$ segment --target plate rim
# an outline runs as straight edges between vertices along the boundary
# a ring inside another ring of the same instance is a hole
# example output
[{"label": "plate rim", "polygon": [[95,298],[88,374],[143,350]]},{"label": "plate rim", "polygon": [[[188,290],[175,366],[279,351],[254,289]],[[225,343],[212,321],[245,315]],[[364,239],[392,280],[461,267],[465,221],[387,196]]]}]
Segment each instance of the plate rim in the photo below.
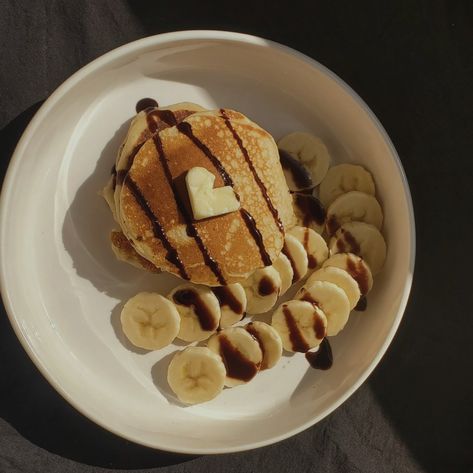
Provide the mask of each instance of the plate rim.
[{"label": "plate rim", "polygon": [[[14,331],[22,346],[36,367],[52,387],[75,409],[94,423],[117,436],[154,449],[183,454],[220,454],[247,451],[276,443],[298,434],[319,422],[335,410],[357,391],[377,366],[389,347],[404,315],[411,289],[415,265],[416,245],[416,232],[414,212],[411,194],[405,172],[398,154],[388,134],[375,114],[364,101],[350,86],[327,67],[302,52],[275,41],[252,35],[222,30],[183,30],[148,36],[122,45],[98,57],[81,68],[64,81],[44,102],[27,126],[16,146],[9,163],[0,194],[0,290],[6,312]],[[8,289],[9,284],[5,266],[5,234],[7,211],[15,176],[21,163],[21,158],[32,134],[53,106],[59,101],[61,97],[97,68],[125,54],[152,46],[162,46],[168,43],[189,40],[212,40],[243,43],[282,51],[297,58],[326,75],[348,93],[368,116],[381,135],[391,154],[400,175],[407,204],[410,227],[409,256],[408,273],[397,313],[389,332],[380,349],[369,365],[361,374],[353,385],[329,407],[299,426],[284,433],[256,442],[229,447],[189,448],[174,448],[168,445],[161,446],[118,430],[81,406],[80,402],[57,381],[30,344],[16,314]]]}]

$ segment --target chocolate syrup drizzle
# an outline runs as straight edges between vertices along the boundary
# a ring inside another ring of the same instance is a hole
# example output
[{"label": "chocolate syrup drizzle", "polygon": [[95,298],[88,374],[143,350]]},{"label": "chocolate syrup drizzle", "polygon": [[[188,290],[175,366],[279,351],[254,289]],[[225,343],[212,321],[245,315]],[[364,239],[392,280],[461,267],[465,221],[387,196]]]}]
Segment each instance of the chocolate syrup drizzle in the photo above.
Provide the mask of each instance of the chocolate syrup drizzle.
[{"label": "chocolate syrup drizzle", "polygon": [[147,216],[151,223],[155,237],[160,239],[167,252],[166,259],[174,265],[178,270],[180,276],[184,279],[190,279],[185,267],[179,256],[179,254],[169,241],[163,228],[137,185],[128,174],[124,182],[127,186],[137,202]]},{"label": "chocolate syrup drizzle", "polygon": [[136,113],[140,113],[140,112],[149,108],[154,108],[159,106],[158,102],[154,99],[150,98],[142,98],[137,102],[135,107]]},{"label": "chocolate syrup drizzle", "polygon": [[299,280],[300,280],[301,276],[297,268],[297,266],[293,257],[292,256],[286,243],[285,242],[283,246],[282,253],[288,258],[290,263],[293,270],[292,284],[293,284]]},{"label": "chocolate syrup drizzle", "polygon": [[[190,124],[186,122],[182,122],[177,125],[177,129],[184,134],[207,156],[221,176],[224,184],[229,186],[234,187],[234,182],[218,158],[211,152],[209,148],[194,135]],[[259,249],[263,263],[267,266],[272,264],[271,258],[267,252],[260,232],[257,227],[254,219],[249,212],[241,208],[240,213],[255,241]],[[240,198],[237,192],[234,193],[239,201]]]},{"label": "chocolate syrup drizzle", "polygon": [[230,341],[225,335],[221,334],[219,337],[220,347],[220,353],[226,368],[228,377],[245,381],[250,381],[257,373],[259,369],[259,364],[254,363],[243,355]]},{"label": "chocolate syrup drizzle", "polygon": [[174,194],[175,200],[178,206],[179,210],[183,216],[186,223],[188,235],[194,238],[203,256],[206,265],[209,266],[220,284],[225,285],[226,281],[218,263],[213,259],[198,232],[196,227],[191,221],[191,217],[179,194],[174,181],[167,161],[159,134],[158,134],[153,137],[153,139],[156,149],[167,180]]},{"label": "chocolate syrup drizzle", "polygon": [[242,304],[234,295],[230,289],[226,286],[219,286],[217,287],[212,287],[211,289],[214,294],[217,298],[219,302],[220,307],[227,306],[236,314],[242,314],[244,313]]},{"label": "chocolate syrup drizzle", "polygon": [[307,360],[313,368],[317,369],[326,370],[332,366],[333,362],[333,357],[331,347],[329,342],[327,338],[324,338],[321,343],[317,352],[306,352],[305,356]]},{"label": "chocolate syrup drizzle", "polygon": [[260,370],[262,370],[267,369],[267,365],[265,362],[265,349],[263,341],[260,335],[256,329],[255,328],[252,322],[249,322],[245,328],[256,340],[258,343],[262,352],[263,357],[263,361],[261,365]]},{"label": "chocolate syrup drizzle", "polygon": [[244,146],[241,138],[233,127],[224,109],[220,109],[220,112],[224,120],[227,127],[231,132],[239,147],[260,189],[262,194],[266,201],[268,207],[271,212],[280,231],[280,232],[284,234],[284,228],[282,223],[279,217],[279,214],[277,210],[274,206],[269,196],[266,188],[258,174],[245,147]]},{"label": "chocolate syrup drizzle", "polygon": [[202,300],[197,292],[191,289],[183,289],[175,292],[172,299],[178,304],[188,307],[194,306],[194,311],[198,318],[202,330],[212,331],[217,328],[216,320],[206,303]]}]

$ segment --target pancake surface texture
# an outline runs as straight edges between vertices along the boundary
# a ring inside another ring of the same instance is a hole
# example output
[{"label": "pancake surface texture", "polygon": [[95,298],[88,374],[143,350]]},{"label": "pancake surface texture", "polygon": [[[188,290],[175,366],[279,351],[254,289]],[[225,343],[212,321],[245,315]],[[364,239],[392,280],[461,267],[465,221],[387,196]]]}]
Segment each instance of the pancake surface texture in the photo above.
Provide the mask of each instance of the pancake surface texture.
[{"label": "pancake surface texture", "polygon": [[[289,228],[295,223],[291,200],[279,160],[278,149],[271,135],[240,113],[222,109],[190,114],[173,126],[164,127],[144,142],[134,156],[121,188],[115,191],[116,214],[123,232],[140,255],[157,267],[195,282],[212,286],[236,282],[246,278],[256,269],[270,264],[278,257],[284,242],[284,228]],[[204,167],[216,176],[214,187],[231,185],[240,200],[240,210],[195,222],[188,200],[185,177],[187,171],[195,166]]]}]

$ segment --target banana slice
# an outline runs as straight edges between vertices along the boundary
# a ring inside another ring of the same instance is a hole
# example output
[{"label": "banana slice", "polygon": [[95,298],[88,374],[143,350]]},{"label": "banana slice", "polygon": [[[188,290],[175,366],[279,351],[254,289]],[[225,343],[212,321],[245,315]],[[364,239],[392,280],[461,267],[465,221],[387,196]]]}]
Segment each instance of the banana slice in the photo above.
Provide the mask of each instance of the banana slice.
[{"label": "banana slice", "polygon": [[350,311],[350,304],[348,298],[343,289],[333,283],[325,281],[315,281],[309,286],[305,286],[298,291],[295,298],[312,303],[322,309],[327,319],[327,335],[332,336],[338,334],[340,330],[344,327],[348,319]]},{"label": "banana slice", "polygon": [[174,289],[167,297],[174,302],[181,319],[179,332],[177,336],[179,339],[190,342],[199,341],[206,339],[215,332],[219,325],[221,314],[219,302],[217,298],[209,288],[202,286],[196,286],[189,284],[182,284]]},{"label": "banana slice", "polygon": [[312,270],[320,266],[328,257],[328,247],[323,237],[310,228],[297,226],[290,229],[288,233],[291,236],[295,237],[303,246],[307,255],[308,261],[308,269]]},{"label": "banana slice", "polygon": [[231,326],[241,320],[245,315],[247,304],[247,300],[245,291],[242,285],[238,283],[234,283],[226,286],[212,287],[211,289],[217,298],[219,302],[221,314],[220,324],[220,328],[226,328]]},{"label": "banana slice", "polygon": [[361,296],[361,293],[357,281],[346,271],[340,268],[328,266],[320,269],[313,273],[308,279],[305,285],[308,287],[315,281],[327,281],[335,284],[345,291],[350,304],[350,310],[352,310],[357,304]]},{"label": "banana slice", "polygon": [[340,164],[329,169],[324,179],[321,183],[319,191],[319,196],[322,203],[326,208],[340,195],[354,190],[366,193],[370,195],[375,195],[375,185],[371,174],[361,166],[350,164]]},{"label": "banana slice", "polygon": [[258,342],[262,352],[263,357],[260,369],[261,370],[269,369],[276,365],[282,355],[282,343],[281,338],[276,330],[272,326],[260,321],[254,321],[246,325],[245,328]]},{"label": "banana slice", "polygon": [[296,225],[311,228],[321,235],[325,227],[326,217],[326,213],[325,209],[317,197],[311,194],[301,193],[296,192],[292,194],[293,202],[293,208],[296,219]]},{"label": "banana slice", "polygon": [[279,274],[281,279],[281,285],[280,296],[282,295],[291,287],[294,274],[291,264],[290,260],[288,258],[285,254],[281,252],[277,259],[274,261],[273,266]]},{"label": "banana slice", "polygon": [[383,220],[383,215],[381,207],[376,198],[371,195],[357,191],[351,191],[337,197],[328,208],[326,226],[328,235],[333,235],[341,225],[348,222],[355,221],[364,222],[373,225],[380,231]]},{"label": "banana slice", "polygon": [[306,352],[318,346],[326,335],[327,325],[327,319],[323,311],[312,303],[299,300],[292,300],[279,306],[272,316],[272,325],[280,335],[284,349],[293,352]]},{"label": "banana slice", "polygon": [[365,295],[372,289],[373,283],[373,278],[370,269],[363,259],[358,256],[351,253],[337,253],[326,260],[323,264],[323,268],[328,267],[337,267],[346,271],[357,281],[361,294]]},{"label": "banana slice", "polygon": [[209,339],[208,344],[209,349],[215,353],[220,355],[225,365],[226,371],[225,385],[231,387],[249,382],[259,372],[263,358],[262,351],[258,342],[253,336],[242,327],[231,327],[223,330],[214,335]]},{"label": "banana slice", "polygon": [[282,252],[288,259],[293,271],[292,284],[293,284],[304,278],[308,270],[308,255],[302,243],[293,235],[286,233]]},{"label": "banana slice", "polygon": [[171,302],[161,295],[155,293],[141,292],[128,300],[124,306],[121,313],[121,322],[123,331],[127,337],[135,346],[150,350],[156,350],[164,347],[170,344],[176,337],[179,331],[180,325],[180,319],[179,314],[175,306]]},{"label": "banana slice", "polygon": [[350,252],[363,258],[370,268],[373,275],[376,275],[383,267],[386,256],[386,244],[384,238],[377,228],[372,225],[361,222],[348,222],[341,226],[330,241],[330,250],[331,254]]},{"label": "banana slice", "polygon": [[214,398],[223,390],[226,374],[225,366],[221,358],[207,347],[188,347],[183,350],[178,352],[172,359],[169,365],[167,376],[168,383],[172,390],[181,401],[188,404],[194,404],[208,401]]},{"label": "banana slice", "polygon": [[278,147],[287,152],[293,157],[299,160],[310,172],[312,179],[313,186],[317,186],[324,178],[327,173],[331,159],[329,154],[327,148],[320,138],[316,137],[309,133],[297,131],[289,134],[285,136],[278,141]]},{"label": "banana slice", "polygon": [[271,309],[275,304],[280,292],[282,283],[281,278],[277,270],[271,266],[266,267],[255,270],[249,278],[242,282],[247,298],[247,314],[258,314],[263,313]]}]

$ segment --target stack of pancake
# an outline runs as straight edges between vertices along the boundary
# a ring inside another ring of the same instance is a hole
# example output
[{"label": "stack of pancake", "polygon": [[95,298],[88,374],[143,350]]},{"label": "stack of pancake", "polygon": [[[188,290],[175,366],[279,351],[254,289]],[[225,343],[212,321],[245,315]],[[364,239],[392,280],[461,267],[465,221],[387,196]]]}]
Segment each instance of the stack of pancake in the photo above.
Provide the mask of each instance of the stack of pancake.
[{"label": "stack of pancake", "polygon": [[[112,247],[118,258],[150,271],[166,271],[193,282],[210,286],[223,285],[244,280],[257,268],[270,265],[280,253],[284,243],[284,229],[294,225],[294,216],[289,192],[280,163],[277,146],[270,134],[240,113],[228,109],[206,110],[195,104],[182,103],[164,108],[150,107],[138,113],[131,123],[128,133],[119,150],[111,178],[104,190],[103,194],[121,230],[111,233]],[[240,210],[200,220],[195,220],[189,202],[185,181],[186,172],[195,167],[203,167],[215,175],[214,187],[231,186],[240,202]]]}]

